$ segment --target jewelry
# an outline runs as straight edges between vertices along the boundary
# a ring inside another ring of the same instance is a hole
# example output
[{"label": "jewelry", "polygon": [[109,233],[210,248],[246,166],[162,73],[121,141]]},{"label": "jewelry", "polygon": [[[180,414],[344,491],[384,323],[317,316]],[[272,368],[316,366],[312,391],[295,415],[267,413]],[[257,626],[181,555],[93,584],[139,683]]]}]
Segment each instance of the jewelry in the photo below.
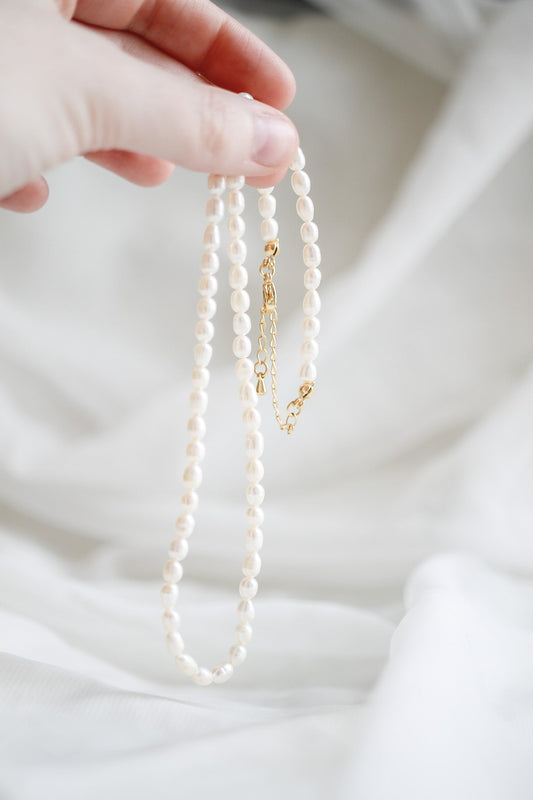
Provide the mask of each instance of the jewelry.
[{"label": "jewelry", "polygon": [[[249,336],[251,322],[248,313],[250,299],[247,291],[246,246],[243,240],[245,225],[242,215],[245,205],[243,192],[244,176],[208,175],[209,199],[206,206],[207,225],[204,235],[199,288],[198,317],[190,402],[191,415],[187,427],[189,442],[186,449],[187,464],[183,478],[185,490],[180,499],[180,513],[175,526],[177,537],[170,543],[169,558],[162,571],[165,583],[161,590],[161,599],[164,610],[162,619],[169,651],[181,672],[201,686],[226,682],[233,674],[234,669],[245,660],[255,614],[253,599],[257,593],[261,559],[264,488],[261,483],[264,473],[261,457],[264,446],[257,396],[266,394],[265,378],[270,370],[274,412],[281,429],[291,434],[297,422],[305,401],[313,393],[316,376],[315,360],[318,354],[316,339],[320,326],[317,316],[320,309],[319,287],[321,254],[317,243],[318,229],[313,220],[314,206],[309,194],[310,180],[304,169],[306,160],[300,148],[292,167],[291,185],[297,197],[296,210],[303,223],[300,230],[303,243],[304,285],[306,292],[303,302],[304,312],[301,381],[297,397],[288,404],[286,420],[281,419],[277,392],[277,299],[274,278],[279,247],[277,222],[274,218],[276,203],[272,187],[259,190],[259,211],[262,217],[261,233],[265,246],[265,256],[260,268],[263,281],[257,356],[255,366],[250,359],[252,345]],[[175,608],[178,595],[178,584],[183,574],[182,562],[188,554],[188,540],[195,526],[194,513],[198,505],[198,489],[202,480],[201,463],[205,455],[204,437],[206,432],[204,417],[208,403],[209,363],[212,355],[213,319],[216,310],[217,272],[219,268],[220,224],[224,216],[223,192],[228,188],[226,204],[229,212],[228,229],[231,239],[227,250],[231,264],[229,276],[235,338],[233,344],[245,432],[245,450],[249,460],[247,466],[246,555],[242,566],[243,578],[239,585],[240,601],[237,608],[236,642],[230,647],[227,659],[212,669],[200,666],[187,652],[180,631],[180,617]],[[270,322],[268,342],[266,331],[267,318]],[[257,387],[252,381],[255,373]]]}]

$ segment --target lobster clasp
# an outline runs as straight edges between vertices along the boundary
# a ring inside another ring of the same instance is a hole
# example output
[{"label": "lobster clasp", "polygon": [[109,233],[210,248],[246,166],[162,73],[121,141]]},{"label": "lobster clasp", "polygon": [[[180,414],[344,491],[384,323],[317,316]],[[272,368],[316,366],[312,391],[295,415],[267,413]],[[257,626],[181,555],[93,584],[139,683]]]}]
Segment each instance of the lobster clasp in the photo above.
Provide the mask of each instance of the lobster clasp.
[{"label": "lobster clasp", "polygon": [[273,283],[270,279],[266,279],[263,284],[263,302],[264,308],[266,313],[272,313],[276,308],[277,299],[275,287]]}]

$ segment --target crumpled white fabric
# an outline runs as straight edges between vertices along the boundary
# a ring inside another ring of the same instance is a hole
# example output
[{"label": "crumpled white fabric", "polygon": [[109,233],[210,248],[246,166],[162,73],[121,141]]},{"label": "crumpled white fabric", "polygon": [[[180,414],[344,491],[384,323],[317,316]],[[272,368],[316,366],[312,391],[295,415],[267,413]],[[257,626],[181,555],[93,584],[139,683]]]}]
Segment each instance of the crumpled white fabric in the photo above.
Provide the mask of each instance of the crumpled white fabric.
[{"label": "crumpled white fabric", "polygon": [[[254,797],[431,800],[530,800],[533,771],[529,752],[533,723],[533,499],[533,340],[531,240],[533,140],[533,6],[516,2],[479,35],[447,84],[336,22],[310,15],[282,23],[255,18],[248,21],[290,62],[300,85],[293,112],[308,159],[324,258],[318,387],[291,439],[280,437],[265,406],[265,544],[254,636],[247,660],[228,685],[203,689],[179,677],[165,651],[159,620],[159,577],[177,508],[187,412],[197,273],[206,192],[203,177],[181,172],[159,190],[138,190],[81,162],[54,171],[48,209],[29,218],[1,214],[0,567],[0,797],[147,798],[232,796],[253,791]],[[229,293],[222,272],[204,486],[180,600],[187,649],[210,666],[223,659],[232,636],[244,531],[244,455],[231,353]],[[297,222],[287,186],[278,191],[283,253],[280,257],[280,388],[289,400],[297,367],[301,296]],[[260,255],[250,191],[247,217],[251,274]],[[257,303],[257,274],[249,282]]]}]

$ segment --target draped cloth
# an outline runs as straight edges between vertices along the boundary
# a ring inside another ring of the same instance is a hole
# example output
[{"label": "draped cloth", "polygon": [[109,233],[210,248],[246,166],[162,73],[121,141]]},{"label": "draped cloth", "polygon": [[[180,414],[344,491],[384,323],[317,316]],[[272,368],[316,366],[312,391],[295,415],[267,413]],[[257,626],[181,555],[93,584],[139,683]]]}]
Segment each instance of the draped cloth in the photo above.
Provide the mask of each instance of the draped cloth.
[{"label": "draped cloth", "polygon": [[[495,14],[456,52],[434,48],[439,64],[390,49],[369,25],[307,13],[284,20],[246,19],[292,66],[300,88],[292,111],[307,156],[324,260],[318,383],[291,438],[278,433],[264,400],[266,516],[262,571],[249,657],[227,684],[202,689],[179,675],[165,651],[158,598],[161,571],[178,508],[185,441],[198,269],[206,194],[205,177],[178,171],[165,187],[143,191],[80,161],[51,173],[52,196],[45,210],[27,218],[1,213],[0,371],[0,797],[8,799],[59,798],[232,797],[253,792],[254,797],[427,800],[530,800],[533,778],[533,342],[531,228],[533,205],[533,6],[518,2]],[[232,357],[227,266],[221,267],[204,482],[179,602],[187,650],[209,667],[223,660],[233,636],[245,527],[243,434]],[[302,293],[297,221],[289,188],[277,189],[281,245],[278,268],[280,393],[290,400],[296,386]],[[246,215],[253,317],[258,317],[260,247],[254,190],[248,191]]]}]

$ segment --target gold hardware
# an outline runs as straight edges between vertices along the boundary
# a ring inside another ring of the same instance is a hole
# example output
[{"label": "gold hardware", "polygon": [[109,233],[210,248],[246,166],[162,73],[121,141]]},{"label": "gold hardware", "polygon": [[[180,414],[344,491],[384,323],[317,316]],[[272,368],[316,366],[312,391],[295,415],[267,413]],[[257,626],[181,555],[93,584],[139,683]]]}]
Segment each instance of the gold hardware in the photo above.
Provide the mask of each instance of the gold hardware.
[{"label": "gold hardware", "polygon": [[[257,377],[257,395],[266,395],[265,377],[268,371],[267,358],[270,357],[270,368],[272,387],[272,402],[276,419],[281,430],[285,430],[290,435],[294,429],[306,399],[314,393],[314,382],[305,382],[299,388],[298,397],[287,404],[287,416],[284,422],[279,409],[277,389],[277,295],[273,280],[275,272],[275,258],[279,252],[279,239],[268,241],[265,247],[265,257],[259,269],[260,273],[263,278],[262,296],[263,302],[260,313],[260,332],[258,340],[258,348],[254,370]],[[270,318],[270,336],[269,347],[270,353],[267,352],[266,319],[267,314]]]}]

